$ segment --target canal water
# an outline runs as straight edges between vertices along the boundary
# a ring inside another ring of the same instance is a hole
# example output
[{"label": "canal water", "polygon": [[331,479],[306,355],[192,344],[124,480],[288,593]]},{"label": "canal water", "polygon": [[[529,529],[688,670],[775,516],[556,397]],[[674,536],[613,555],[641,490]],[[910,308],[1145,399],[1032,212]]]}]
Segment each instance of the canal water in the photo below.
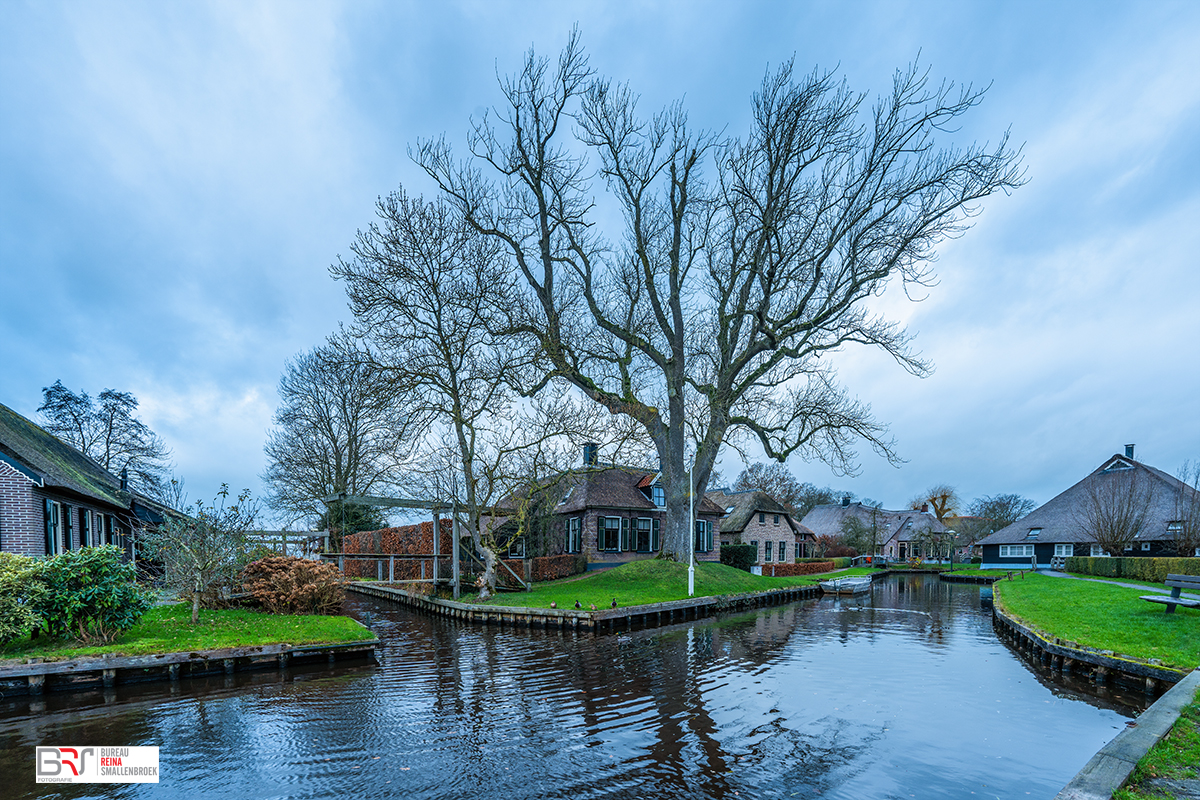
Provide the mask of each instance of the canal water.
[{"label": "canal water", "polygon": [[[417,614],[382,601],[351,599],[355,616],[369,615],[384,645],[381,665],[253,673],[171,684],[130,685],[89,693],[0,700],[0,797],[29,798],[453,798],[991,798],[1050,798],[1148,702],[1141,694],[1098,693],[1087,683],[1056,683],[1000,641],[992,630],[988,588],[939,582],[934,576],[890,576],[860,598],[821,598],[666,627],[610,634],[486,628]],[[33,781],[36,745],[158,745],[162,781],[156,785],[38,785]]]}]

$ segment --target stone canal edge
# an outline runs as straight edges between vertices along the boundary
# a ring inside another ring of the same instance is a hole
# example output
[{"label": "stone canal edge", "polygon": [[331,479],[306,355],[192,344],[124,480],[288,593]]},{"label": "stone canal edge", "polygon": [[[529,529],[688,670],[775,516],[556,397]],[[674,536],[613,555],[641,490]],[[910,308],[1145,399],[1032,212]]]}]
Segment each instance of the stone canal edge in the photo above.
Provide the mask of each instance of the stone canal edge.
[{"label": "stone canal edge", "polygon": [[378,638],[351,642],[298,645],[283,643],[205,650],[125,656],[108,655],[52,661],[29,659],[22,663],[6,663],[0,666],[0,697],[22,694],[39,695],[47,691],[67,691],[109,687],[120,684],[170,680],[266,669],[284,669],[293,664],[334,663],[350,660],[377,660]]}]

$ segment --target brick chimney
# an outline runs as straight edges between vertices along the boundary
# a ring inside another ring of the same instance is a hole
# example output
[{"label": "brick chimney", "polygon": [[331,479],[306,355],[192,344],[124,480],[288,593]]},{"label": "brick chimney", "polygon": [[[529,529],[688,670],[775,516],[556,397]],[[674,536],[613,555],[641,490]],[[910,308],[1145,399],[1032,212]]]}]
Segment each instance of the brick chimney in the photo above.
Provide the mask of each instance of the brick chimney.
[{"label": "brick chimney", "polygon": [[588,442],[583,444],[583,462],[585,466],[594,466],[597,464],[598,450],[598,445],[592,442]]},{"label": "brick chimney", "polygon": [[1125,457],[1132,460],[1134,457],[1134,452],[1135,444],[1125,444]]}]

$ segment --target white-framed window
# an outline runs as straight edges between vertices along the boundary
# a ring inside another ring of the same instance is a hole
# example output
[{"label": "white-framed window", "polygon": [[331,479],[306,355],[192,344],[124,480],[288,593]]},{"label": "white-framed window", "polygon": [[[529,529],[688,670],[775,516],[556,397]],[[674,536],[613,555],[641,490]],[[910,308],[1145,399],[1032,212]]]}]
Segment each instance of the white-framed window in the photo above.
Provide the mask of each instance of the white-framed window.
[{"label": "white-framed window", "polygon": [[1129,552],[1133,550],[1133,545],[1131,541],[1130,543],[1126,543],[1123,548],[1124,551]]},{"label": "white-framed window", "polygon": [[695,550],[698,552],[709,552],[713,550],[712,522],[708,520],[695,520]]},{"label": "white-framed window", "polygon": [[652,518],[638,518],[635,522],[635,545],[634,549],[638,552],[650,552],[652,548]]},{"label": "white-framed window", "polygon": [[1054,557],[1069,557],[1073,556],[1073,543],[1061,543],[1055,544]]},{"label": "white-framed window", "polygon": [[665,507],[665,491],[663,487],[658,485],[651,486],[651,497],[654,504],[658,507]]},{"label": "white-framed window", "polygon": [[1004,558],[1031,557],[1035,554],[1034,545],[1028,545],[999,545],[1000,550],[999,557]]},{"label": "white-framed window", "polygon": [[1183,521],[1168,521],[1167,528],[1167,533],[1176,534],[1182,532],[1183,528]]},{"label": "white-framed window", "polygon": [[759,524],[765,524],[765,512],[760,512],[758,516],[759,516]]},{"label": "white-framed window", "polygon": [[778,556],[778,560],[783,563],[786,559],[787,549],[787,541],[780,541],[779,543]]},{"label": "white-framed window", "polygon": [[772,541],[766,541],[764,544],[764,562],[772,562],[772,549],[773,545]]},{"label": "white-framed window", "polygon": [[1030,528],[1026,536],[1026,539],[1037,539],[1043,529],[1039,527],[1037,528]]},{"label": "white-framed window", "polygon": [[582,518],[578,517],[573,517],[568,519],[568,523],[565,552],[570,553],[580,553],[582,549]]},{"label": "white-framed window", "polygon": [[1098,544],[1092,544],[1090,550],[1090,557],[1109,557],[1109,554]]},{"label": "white-framed window", "polygon": [[508,556],[511,558],[525,558],[525,541],[524,537],[517,537],[510,541],[508,548]]},{"label": "white-framed window", "polygon": [[779,525],[780,521],[780,515],[776,514],[774,515],[773,516],[773,524],[775,525]]},{"label": "white-framed window", "polygon": [[1149,542],[1143,542],[1141,545],[1141,550],[1144,551],[1148,551],[1152,548]]},{"label": "white-framed window", "polygon": [[598,522],[598,543],[600,550],[614,552],[620,551],[621,517],[599,517]]},{"label": "white-framed window", "polygon": [[1200,557],[1200,547],[1195,548],[1194,556],[1196,557]]}]

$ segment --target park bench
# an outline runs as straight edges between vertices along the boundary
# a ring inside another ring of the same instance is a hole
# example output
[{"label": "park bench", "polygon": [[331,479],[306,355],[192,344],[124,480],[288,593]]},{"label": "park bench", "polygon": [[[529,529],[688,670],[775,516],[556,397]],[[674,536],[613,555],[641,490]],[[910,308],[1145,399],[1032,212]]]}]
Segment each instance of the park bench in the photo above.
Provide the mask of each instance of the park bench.
[{"label": "park bench", "polygon": [[1181,591],[1185,589],[1196,592],[1200,592],[1200,576],[1168,574],[1165,584],[1173,589],[1170,596],[1157,595],[1149,596],[1141,596],[1140,599],[1150,602],[1167,604],[1166,614],[1173,613],[1177,605],[1192,608],[1200,608],[1200,600],[1185,598],[1181,598]]}]

